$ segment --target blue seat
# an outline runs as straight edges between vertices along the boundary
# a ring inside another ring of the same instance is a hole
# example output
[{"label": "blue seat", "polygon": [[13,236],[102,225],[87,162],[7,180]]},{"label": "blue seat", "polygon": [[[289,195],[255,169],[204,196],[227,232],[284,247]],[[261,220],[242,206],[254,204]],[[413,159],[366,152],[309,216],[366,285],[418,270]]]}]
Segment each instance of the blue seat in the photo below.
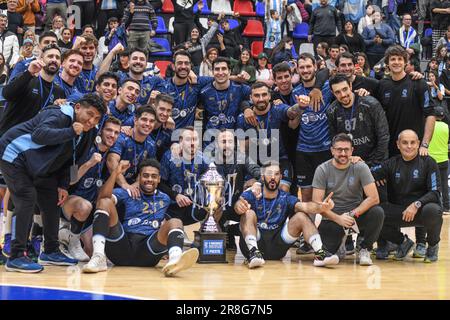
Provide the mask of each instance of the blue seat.
[{"label": "blue seat", "polygon": [[308,23],[300,23],[295,26],[293,33],[293,38],[298,39],[307,39],[308,37],[309,27]]},{"label": "blue seat", "polygon": [[156,31],[155,29],[156,34],[164,34],[168,33],[168,31],[166,27],[165,22],[162,16],[157,16],[158,25],[157,26]]},{"label": "blue seat", "polygon": [[[204,5],[202,10],[201,13],[202,14],[206,15],[208,14],[212,14],[212,11],[208,8],[208,4],[207,1],[203,1],[203,5]],[[194,14],[198,12],[198,1],[193,7],[193,12]]]},{"label": "blue seat", "polygon": [[432,37],[432,28],[427,28],[424,33],[424,36],[427,37]]},{"label": "blue seat", "polygon": [[264,1],[259,2],[258,0],[255,5],[255,11],[257,16],[264,17],[265,15],[265,5],[266,5]]},{"label": "blue seat", "polygon": [[[234,19],[227,19],[229,23],[230,27],[230,31],[231,30],[238,27],[239,25],[239,24],[238,20]],[[223,34],[224,31],[223,30],[221,26],[219,27],[219,31]]]},{"label": "blue seat", "polygon": [[153,52],[149,55],[154,56],[166,56],[171,57],[172,55],[171,47],[168,40],[164,38],[153,38],[152,40],[156,43],[160,45],[165,48],[165,51],[157,52]]}]

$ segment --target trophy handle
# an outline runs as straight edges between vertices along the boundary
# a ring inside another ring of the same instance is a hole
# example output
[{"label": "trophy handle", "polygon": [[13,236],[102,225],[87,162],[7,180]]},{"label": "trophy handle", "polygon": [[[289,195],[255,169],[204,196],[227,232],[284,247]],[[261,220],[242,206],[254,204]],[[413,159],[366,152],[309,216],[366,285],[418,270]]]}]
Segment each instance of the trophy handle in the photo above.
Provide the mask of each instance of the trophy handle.
[{"label": "trophy handle", "polygon": [[236,181],[237,179],[237,173],[232,173],[234,174],[228,174],[227,176],[226,189],[228,189],[228,201],[224,201],[223,208],[227,205],[231,206],[232,204],[232,199],[234,194]]}]

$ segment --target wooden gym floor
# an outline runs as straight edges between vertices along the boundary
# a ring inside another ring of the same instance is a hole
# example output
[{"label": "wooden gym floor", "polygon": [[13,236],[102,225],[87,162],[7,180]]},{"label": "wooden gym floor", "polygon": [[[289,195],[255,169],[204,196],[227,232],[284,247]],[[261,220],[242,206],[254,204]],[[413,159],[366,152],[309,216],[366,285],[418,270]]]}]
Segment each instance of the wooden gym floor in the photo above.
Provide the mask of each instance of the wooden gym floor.
[{"label": "wooden gym floor", "polygon": [[[41,274],[22,274],[4,271],[4,267],[0,267],[0,284],[59,288],[123,295],[146,299],[323,299],[450,299],[450,217],[445,215],[441,236],[439,262],[431,264],[424,264],[421,259],[408,258],[402,262],[374,260],[375,265],[368,267],[361,267],[354,262],[354,256],[349,256],[338,265],[332,268],[316,268],[312,266],[312,255],[298,256],[293,249],[282,261],[268,261],[263,268],[250,270],[244,265],[242,255],[232,252],[228,253],[228,264],[201,265],[197,264],[191,269],[181,273],[175,278],[165,278],[161,272],[163,262],[156,268],[143,268],[113,267],[106,272],[95,274],[82,274],[80,266],[68,267],[46,267]],[[409,228],[405,231],[414,239],[414,228]],[[0,300],[6,297],[0,289]]]}]

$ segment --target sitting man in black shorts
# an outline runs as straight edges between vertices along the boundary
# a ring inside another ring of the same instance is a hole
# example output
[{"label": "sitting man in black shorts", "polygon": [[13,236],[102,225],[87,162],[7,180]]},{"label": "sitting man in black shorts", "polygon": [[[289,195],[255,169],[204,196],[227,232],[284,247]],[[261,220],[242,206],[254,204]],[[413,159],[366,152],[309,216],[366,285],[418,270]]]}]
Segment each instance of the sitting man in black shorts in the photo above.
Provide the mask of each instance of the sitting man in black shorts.
[{"label": "sitting man in black shorts", "polygon": [[339,260],[336,255],[332,255],[323,249],[321,238],[314,224],[306,214],[314,214],[333,209],[334,204],[331,199],[332,193],[321,203],[302,202],[297,198],[278,188],[282,177],[279,164],[274,162],[264,163],[261,169],[264,184],[261,197],[259,201],[251,190],[244,192],[235,206],[235,212],[241,215],[241,227],[240,248],[248,263],[250,269],[261,266],[265,263],[264,259],[271,260],[278,260],[284,257],[289,249],[302,233],[315,252],[314,266],[324,266],[338,264]]},{"label": "sitting man in black shorts", "polygon": [[[113,190],[117,177],[127,171],[129,167],[128,161],[120,161],[119,165],[113,172],[100,191],[99,198],[93,224],[93,242],[94,252],[90,262],[83,267],[83,273],[94,273],[107,270],[106,257],[117,266],[134,266],[151,267],[156,266],[164,255],[168,252],[169,260],[162,270],[166,276],[171,276],[192,266],[197,261],[199,253],[197,249],[192,248],[184,252],[182,250],[184,238],[182,222],[178,219],[171,219],[165,220],[167,209],[170,203],[170,197],[157,189],[160,179],[160,165],[158,161],[153,159],[145,159],[138,165],[138,183],[141,194],[140,199],[133,199],[127,190],[119,188]],[[119,204],[123,204],[125,208],[124,220],[120,223],[116,207]]]}]

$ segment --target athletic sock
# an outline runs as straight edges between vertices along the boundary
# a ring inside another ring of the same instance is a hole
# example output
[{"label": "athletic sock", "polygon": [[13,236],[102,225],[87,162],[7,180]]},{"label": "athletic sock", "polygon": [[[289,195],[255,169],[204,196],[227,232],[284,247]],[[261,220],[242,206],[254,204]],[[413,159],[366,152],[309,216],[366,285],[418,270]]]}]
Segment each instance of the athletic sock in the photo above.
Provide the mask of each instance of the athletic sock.
[{"label": "athletic sock", "polygon": [[172,261],[177,260],[181,257],[182,253],[182,249],[184,240],[184,235],[183,230],[179,229],[173,229],[169,231],[168,236],[167,245],[169,249],[169,262]]},{"label": "athletic sock", "polygon": [[93,229],[93,235],[92,239],[93,245],[93,253],[105,254],[105,250],[106,236],[109,231],[109,215],[107,211],[101,210],[96,210],[94,214]]},{"label": "athletic sock", "polygon": [[13,233],[12,232],[11,226],[12,224],[12,219],[13,211],[7,210],[6,209],[6,213],[4,216],[4,235]]},{"label": "athletic sock", "polygon": [[245,243],[246,243],[249,250],[250,250],[254,247],[258,248],[257,244],[257,240],[255,235],[247,235],[245,238]]},{"label": "athletic sock", "polygon": [[323,246],[321,238],[319,234],[318,233],[313,235],[309,238],[309,241],[308,241],[312,248],[313,248],[314,252],[316,252],[322,249]]},{"label": "athletic sock", "polygon": [[104,255],[105,253],[105,246],[106,240],[104,236],[102,235],[97,234],[92,237],[93,247],[93,252],[94,254],[98,253]]}]

